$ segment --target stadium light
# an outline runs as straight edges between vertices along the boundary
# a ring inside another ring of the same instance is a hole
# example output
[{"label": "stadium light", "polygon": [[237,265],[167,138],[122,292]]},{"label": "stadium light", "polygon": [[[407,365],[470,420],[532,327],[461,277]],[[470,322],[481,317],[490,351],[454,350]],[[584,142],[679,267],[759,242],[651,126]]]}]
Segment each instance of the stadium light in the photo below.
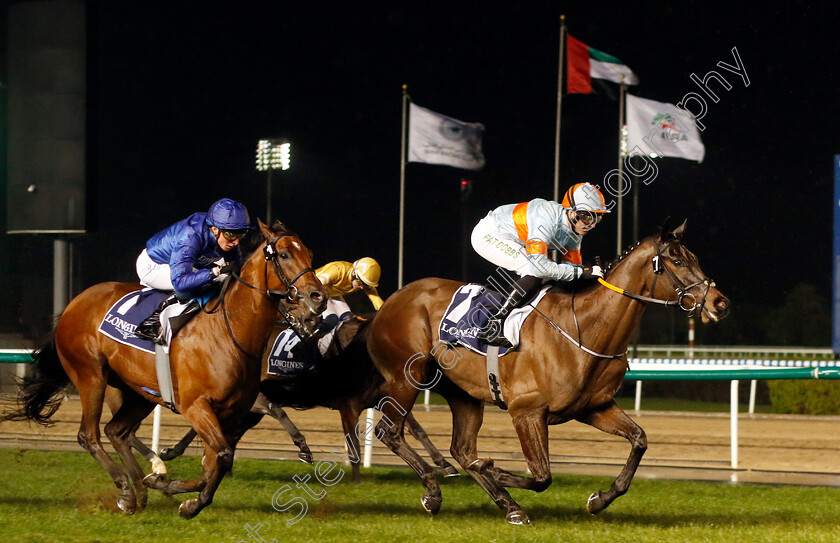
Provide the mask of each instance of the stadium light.
[{"label": "stadium light", "polygon": [[291,143],[283,139],[262,139],[258,141],[256,156],[256,170],[267,172],[266,205],[266,223],[270,225],[271,221],[271,199],[272,171],[277,170],[284,171],[290,169],[291,163]]}]

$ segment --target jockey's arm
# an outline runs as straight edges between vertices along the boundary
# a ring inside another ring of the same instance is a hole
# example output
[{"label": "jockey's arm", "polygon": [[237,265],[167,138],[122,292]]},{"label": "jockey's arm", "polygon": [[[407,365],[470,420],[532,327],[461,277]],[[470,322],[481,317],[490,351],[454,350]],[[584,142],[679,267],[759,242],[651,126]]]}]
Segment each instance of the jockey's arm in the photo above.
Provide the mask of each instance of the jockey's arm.
[{"label": "jockey's arm", "polygon": [[378,311],[384,302],[378,293],[376,287],[370,287],[365,290],[374,308],[374,309]]},{"label": "jockey's arm", "polygon": [[173,251],[170,260],[170,276],[172,284],[176,291],[181,292],[191,291],[211,282],[214,277],[210,269],[202,269],[196,270],[194,266],[197,259],[196,254],[199,250],[191,240],[179,244],[177,250]]}]

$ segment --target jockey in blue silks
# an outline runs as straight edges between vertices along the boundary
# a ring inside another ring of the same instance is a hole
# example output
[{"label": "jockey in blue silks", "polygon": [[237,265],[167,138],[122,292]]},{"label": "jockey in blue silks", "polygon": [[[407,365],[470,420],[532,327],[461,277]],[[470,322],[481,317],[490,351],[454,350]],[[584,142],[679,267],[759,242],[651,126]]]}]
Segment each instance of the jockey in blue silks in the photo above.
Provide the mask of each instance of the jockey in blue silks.
[{"label": "jockey in blue silks", "polygon": [[239,244],[251,227],[248,211],[243,204],[227,198],[223,198],[212,204],[207,213],[195,213],[161,231],[148,240],[146,247],[137,258],[136,267],[141,284],[155,289],[174,292],[174,296],[166,299],[157,310],[136,329],[135,334],[146,339],[160,339],[160,312],[167,306],[177,301],[186,302],[205,293],[208,287],[225,279],[235,265],[243,259]]}]

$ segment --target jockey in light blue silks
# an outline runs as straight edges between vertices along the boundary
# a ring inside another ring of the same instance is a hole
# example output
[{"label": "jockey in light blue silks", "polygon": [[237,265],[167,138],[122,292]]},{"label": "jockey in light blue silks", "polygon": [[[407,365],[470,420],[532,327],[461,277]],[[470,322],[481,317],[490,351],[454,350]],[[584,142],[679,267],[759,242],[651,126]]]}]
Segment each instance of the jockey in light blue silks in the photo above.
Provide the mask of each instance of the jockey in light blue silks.
[{"label": "jockey in light blue silks", "polygon": [[164,301],[158,309],[136,329],[135,335],[155,341],[160,339],[160,312],[167,306],[177,301],[186,302],[207,292],[207,287],[224,280],[236,264],[241,263],[242,255],[239,244],[251,227],[248,211],[243,204],[227,198],[223,198],[212,204],[207,213],[195,213],[163,230],[148,240],[146,247],[137,258],[136,267],[141,284],[155,289],[174,292],[174,296]]},{"label": "jockey in light blue silks", "polygon": [[[507,314],[536,293],[545,280],[568,281],[602,275],[599,266],[583,267],[580,250],[582,237],[599,223],[604,214],[609,212],[603,196],[598,188],[588,183],[578,183],[569,188],[561,203],[537,198],[528,202],[504,205],[490,212],[477,224],[472,233],[471,242],[477,253],[492,263],[520,276],[509,293],[502,293],[506,298],[479,335],[492,344],[501,345],[506,343],[502,330],[502,321]],[[560,254],[560,262],[549,259],[549,250],[557,250]]]}]

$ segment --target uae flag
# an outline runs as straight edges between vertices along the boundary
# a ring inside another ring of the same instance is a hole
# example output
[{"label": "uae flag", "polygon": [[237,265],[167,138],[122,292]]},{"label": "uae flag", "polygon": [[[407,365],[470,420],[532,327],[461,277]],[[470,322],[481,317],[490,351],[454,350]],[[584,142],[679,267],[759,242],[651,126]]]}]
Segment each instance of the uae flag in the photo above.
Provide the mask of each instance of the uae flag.
[{"label": "uae flag", "polygon": [[589,94],[598,92],[600,83],[600,90],[609,95],[614,96],[613,89],[602,82],[607,82],[630,85],[637,85],[639,81],[635,74],[617,58],[613,56],[588,46],[582,42],[568,35],[566,44],[567,56],[567,94]]}]

